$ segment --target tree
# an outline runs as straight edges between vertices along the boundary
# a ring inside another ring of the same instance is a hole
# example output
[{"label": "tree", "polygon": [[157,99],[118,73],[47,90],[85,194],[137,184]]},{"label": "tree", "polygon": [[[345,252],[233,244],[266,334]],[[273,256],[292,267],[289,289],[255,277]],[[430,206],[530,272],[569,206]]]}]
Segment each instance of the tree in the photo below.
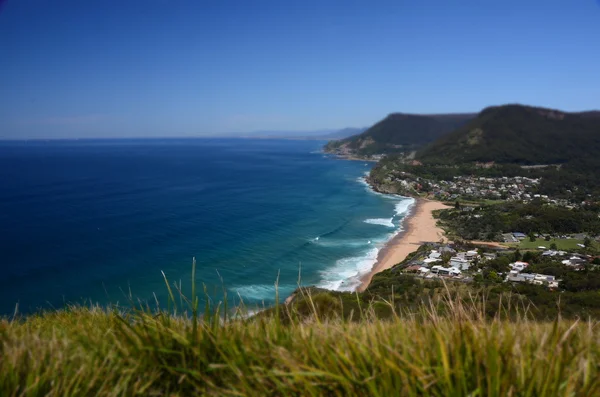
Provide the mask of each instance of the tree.
[{"label": "tree", "polygon": [[551,241],[551,238],[548,234],[545,238],[545,241]]},{"label": "tree", "polygon": [[459,209],[461,208],[460,202],[457,200],[455,203],[454,208],[458,210]]},{"label": "tree", "polygon": [[441,255],[442,263],[445,264],[449,263],[451,258],[452,258],[452,254],[449,252],[445,252]]},{"label": "tree", "polygon": [[535,259],[535,255],[534,253],[530,251],[526,251],[522,258],[523,261],[526,262],[531,262]]},{"label": "tree", "polygon": [[484,278],[491,281],[496,283],[500,283],[502,282],[502,278],[494,271],[490,271],[488,272],[484,272]]},{"label": "tree", "polygon": [[555,250],[557,250],[557,244],[553,242],[552,244],[551,242],[550,249]]},{"label": "tree", "polygon": [[486,268],[490,270],[494,270],[497,272],[505,272],[509,270],[509,265],[511,261],[507,255],[502,255],[486,263]]},{"label": "tree", "polygon": [[516,249],[513,254],[513,261],[516,261],[514,262],[521,260],[522,256],[519,249]]},{"label": "tree", "polygon": [[589,237],[585,237],[585,238],[583,243],[586,248],[589,248],[591,246],[592,242],[590,238]]},{"label": "tree", "polygon": [[536,240],[536,238],[533,232],[529,232],[528,236],[530,241],[531,242],[535,242]]}]

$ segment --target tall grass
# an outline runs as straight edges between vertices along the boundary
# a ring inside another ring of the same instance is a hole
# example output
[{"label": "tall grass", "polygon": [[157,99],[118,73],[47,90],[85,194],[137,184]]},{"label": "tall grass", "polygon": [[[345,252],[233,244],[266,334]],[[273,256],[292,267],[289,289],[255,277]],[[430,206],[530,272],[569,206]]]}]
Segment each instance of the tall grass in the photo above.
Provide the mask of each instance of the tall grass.
[{"label": "tall grass", "polygon": [[204,316],[198,315],[198,299],[194,292],[187,298],[180,287],[172,287],[165,278],[169,293],[169,311],[139,305],[128,312],[107,308],[77,306],[24,318],[0,321],[0,396],[179,396],[198,395],[221,396],[468,396],[599,396],[600,334],[597,323],[582,321],[537,322],[530,320],[525,311],[517,320],[487,319],[483,313],[483,300],[474,297],[471,305],[448,299],[448,309],[443,315],[433,306],[423,305],[417,312],[399,311],[389,320],[378,320],[373,306],[362,308],[360,321],[349,321],[335,314],[339,304],[300,290],[298,300],[311,309],[307,315],[294,303],[251,317],[238,310],[231,314],[219,305],[206,307]]}]

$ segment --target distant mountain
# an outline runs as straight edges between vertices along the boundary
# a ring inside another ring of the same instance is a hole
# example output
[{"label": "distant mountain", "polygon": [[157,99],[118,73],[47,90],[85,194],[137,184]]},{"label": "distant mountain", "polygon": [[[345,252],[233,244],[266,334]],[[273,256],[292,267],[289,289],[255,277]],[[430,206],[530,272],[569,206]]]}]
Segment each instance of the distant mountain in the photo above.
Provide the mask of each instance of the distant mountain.
[{"label": "distant mountain", "polygon": [[321,140],[327,140],[347,138],[347,137],[358,134],[367,129],[365,128],[345,128],[340,130],[332,129],[328,129],[309,131],[257,131],[242,133],[227,134],[228,137],[256,138],[269,139],[269,138],[276,139],[298,139]]},{"label": "distant mountain", "polygon": [[229,134],[228,135],[233,137],[256,138],[309,138],[318,139],[315,137],[320,137],[328,135],[338,131],[334,129],[322,129],[324,130],[300,131],[271,131],[267,130],[263,131],[255,131],[243,133],[239,133]]},{"label": "distant mountain", "polygon": [[559,164],[578,159],[598,157],[600,153],[600,112],[596,111],[573,113],[550,109],[520,105],[505,105],[486,108],[473,119],[449,134],[440,137],[417,153],[417,158],[423,162],[440,163],[489,162],[528,164]]},{"label": "distant mountain", "polygon": [[367,130],[367,127],[364,127],[360,128],[346,128],[327,134],[321,136],[320,138],[328,140],[341,139],[347,138],[356,135],[360,134]]},{"label": "distant mountain", "polygon": [[393,113],[369,128],[361,134],[337,141],[331,142],[326,146],[326,150],[362,155],[368,155],[397,152],[410,150],[430,142],[462,125],[473,118],[476,114],[447,114],[425,115]]}]

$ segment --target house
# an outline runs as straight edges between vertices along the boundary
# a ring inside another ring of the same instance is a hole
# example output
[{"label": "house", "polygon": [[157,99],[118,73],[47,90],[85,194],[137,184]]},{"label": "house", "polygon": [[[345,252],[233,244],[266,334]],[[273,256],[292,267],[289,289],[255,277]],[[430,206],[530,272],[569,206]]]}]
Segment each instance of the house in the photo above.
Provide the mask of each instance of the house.
[{"label": "house", "polygon": [[519,273],[519,270],[511,270],[507,276],[506,281],[515,282],[522,282],[539,285],[547,285],[551,288],[558,288],[558,280],[556,280],[554,276],[541,274]]},{"label": "house", "polygon": [[556,281],[555,278],[555,276],[540,274],[535,274],[534,279],[534,281],[539,281],[545,284]]},{"label": "house", "polygon": [[577,256],[572,256],[571,258],[563,260],[561,263],[568,266],[575,266],[582,267],[589,262],[585,259]]},{"label": "house", "polygon": [[555,250],[547,250],[542,253],[542,256],[549,256],[553,257],[554,256],[559,255],[559,252]]},{"label": "house", "polygon": [[468,270],[471,265],[470,261],[467,260],[467,259],[456,256],[450,259],[449,265],[452,267],[457,268],[463,270]]},{"label": "house", "polygon": [[508,281],[515,282],[524,282],[531,283],[535,280],[535,275],[533,274],[523,273],[519,273],[515,270],[511,270],[508,275],[506,280]]},{"label": "house", "polygon": [[522,240],[526,238],[527,237],[524,233],[518,232],[513,232],[512,235],[515,239],[520,240]]},{"label": "house", "polygon": [[413,266],[409,266],[403,270],[405,270],[405,272],[414,273],[420,271],[421,267],[422,266],[416,265],[411,265]]},{"label": "house", "polygon": [[448,246],[441,246],[443,247],[439,247],[438,251],[443,254],[444,253],[448,253],[452,254],[456,253],[456,250]]},{"label": "house", "polygon": [[457,276],[461,274],[460,270],[454,267],[448,268],[446,268],[442,266],[436,265],[431,268],[431,272],[435,274],[446,276]]},{"label": "house", "polygon": [[509,266],[510,268],[519,272],[523,271],[525,268],[529,266],[529,263],[520,261],[516,261],[516,262],[509,264]]},{"label": "house", "polygon": [[442,254],[437,251],[438,250],[434,250],[429,254],[429,258],[432,259],[440,259],[442,255]]},{"label": "house", "polygon": [[509,233],[505,233],[507,234],[502,234],[502,239],[503,237],[504,242],[509,243],[515,243],[519,241],[511,234]]},{"label": "house", "polygon": [[494,253],[484,253],[483,256],[483,258],[487,260],[491,260],[496,259],[497,255]]},{"label": "house", "polygon": [[467,251],[465,256],[466,256],[467,259],[473,259],[477,257],[478,256],[478,252],[474,250],[469,250],[471,251]]}]

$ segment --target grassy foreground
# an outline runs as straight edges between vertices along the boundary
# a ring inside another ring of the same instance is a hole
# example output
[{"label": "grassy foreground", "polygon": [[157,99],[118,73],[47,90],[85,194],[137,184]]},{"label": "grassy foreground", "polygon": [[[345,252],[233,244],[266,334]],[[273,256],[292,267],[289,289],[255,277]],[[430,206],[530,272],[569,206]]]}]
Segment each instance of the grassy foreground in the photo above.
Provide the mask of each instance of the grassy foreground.
[{"label": "grassy foreground", "polygon": [[210,315],[196,318],[197,300],[188,301],[191,315],[175,315],[142,309],[125,313],[98,308],[72,307],[19,320],[0,320],[0,396],[176,396],[201,395],[224,396],[366,396],[585,396],[600,395],[600,334],[597,323],[578,321],[539,322],[528,320],[526,313],[518,320],[486,319],[479,303],[467,306],[447,301],[453,311],[443,316],[425,305],[416,313],[398,313],[390,320],[378,320],[368,306],[364,310],[359,321],[344,321],[334,316],[320,317],[320,303],[309,296],[302,301],[313,307],[312,314],[299,318],[294,305],[282,306],[256,316],[225,318],[218,308],[209,309]]}]

